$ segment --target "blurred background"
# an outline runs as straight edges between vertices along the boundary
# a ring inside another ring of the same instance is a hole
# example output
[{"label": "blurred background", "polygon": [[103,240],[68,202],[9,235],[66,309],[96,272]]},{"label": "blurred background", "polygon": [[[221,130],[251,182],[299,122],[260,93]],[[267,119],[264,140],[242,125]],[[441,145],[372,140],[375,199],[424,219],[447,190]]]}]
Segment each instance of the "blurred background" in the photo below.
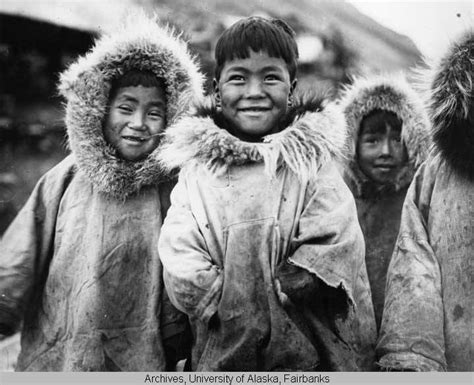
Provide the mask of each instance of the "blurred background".
[{"label": "blurred background", "polygon": [[[201,63],[202,69],[208,76],[208,88],[212,79],[214,45],[221,32],[240,18],[255,15],[284,18],[296,32],[300,52],[299,69],[299,88],[304,89],[318,89],[326,91],[331,97],[336,97],[341,86],[349,82],[353,74],[399,71],[407,71],[416,66],[423,66],[424,59],[435,59],[460,32],[473,25],[473,1],[380,1],[257,0],[1,0],[0,5],[0,236],[25,202],[40,176],[65,157],[68,153],[63,122],[62,105],[55,88],[59,73],[76,57],[88,51],[95,37],[114,26],[124,14],[134,8],[141,8],[157,14],[161,20],[180,30]],[[12,370],[18,351],[18,335],[9,341],[0,342],[0,370]]]}]

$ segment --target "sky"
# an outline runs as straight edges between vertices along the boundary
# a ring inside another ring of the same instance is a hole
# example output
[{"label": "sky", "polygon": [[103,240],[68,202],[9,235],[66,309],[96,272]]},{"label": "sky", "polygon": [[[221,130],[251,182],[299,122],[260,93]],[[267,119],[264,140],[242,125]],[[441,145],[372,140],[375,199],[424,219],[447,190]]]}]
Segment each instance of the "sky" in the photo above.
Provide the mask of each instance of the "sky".
[{"label": "sky", "polygon": [[434,1],[412,0],[397,1],[377,0],[345,0],[351,3],[362,12],[374,19],[381,24],[397,32],[410,37],[424,55],[428,58],[435,59],[444,53],[450,43],[454,40],[466,29],[474,27],[474,0],[465,0],[461,1],[455,0]]}]

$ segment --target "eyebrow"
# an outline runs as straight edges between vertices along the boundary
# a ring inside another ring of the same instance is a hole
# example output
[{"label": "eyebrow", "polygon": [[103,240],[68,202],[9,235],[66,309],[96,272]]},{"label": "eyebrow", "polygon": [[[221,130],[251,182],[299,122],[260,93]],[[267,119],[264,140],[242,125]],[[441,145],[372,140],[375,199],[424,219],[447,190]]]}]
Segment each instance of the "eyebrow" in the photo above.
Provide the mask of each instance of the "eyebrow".
[{"label": "eyebrow", "polygon": [[[136,103],[139,103],[138,99],[128,94],[122,94],[118,97],[118,101],[128,101]],[[149,102],[148,105],[155,106],[160,108],[164,108],[166,107],[165,103],[161,100],[153,100]]]},{"label": "eyebrow", "polygon": [[[266,66],[259,69],[259,73],[260,72],[272,71],[281,72],[281,68],[277,66],[275,66],[269,65],[271,66]],[[230,66],[229,71],[235,71],[250,72],[247,67],[243,66]]]}]

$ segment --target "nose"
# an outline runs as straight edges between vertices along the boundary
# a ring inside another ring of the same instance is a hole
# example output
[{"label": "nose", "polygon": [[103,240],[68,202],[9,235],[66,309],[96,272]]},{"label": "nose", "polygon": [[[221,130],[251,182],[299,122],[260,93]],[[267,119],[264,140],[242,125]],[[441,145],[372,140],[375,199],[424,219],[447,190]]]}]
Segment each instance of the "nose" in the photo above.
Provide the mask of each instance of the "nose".
[{"label": "nose", "polygon": [[140,130],[145,128],[145,119],[144,114],[141,113],[137,111],[133,114],[130,117],[128,124],[129,127],[136,130]]},{"label": "nose", "polygon": [[392,150],[393,150],[389,139],[387,138],[386,138],[382,141],[381,146],[381,155],[385,156],[389,156],[392,155]]},{"label": "nose", "polygon": [[246,95],[247,97],[252,98],[256,98],[263,97],[264,95],[263,88],[260,80],[258,79],[250,79],[247,84]]}]

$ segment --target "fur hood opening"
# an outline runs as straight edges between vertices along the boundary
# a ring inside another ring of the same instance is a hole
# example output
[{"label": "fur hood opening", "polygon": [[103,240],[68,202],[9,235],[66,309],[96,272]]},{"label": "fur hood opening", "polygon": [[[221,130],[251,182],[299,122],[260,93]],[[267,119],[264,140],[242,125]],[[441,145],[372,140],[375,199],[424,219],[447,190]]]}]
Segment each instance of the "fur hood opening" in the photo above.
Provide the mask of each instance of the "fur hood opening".
[{"label": "fur hood opening", "polygon": [[209,96],[206,104],[198,106],[196,115],[187,117],[168,129],[164,145],[160,154],[160,158],[163,168],[169,171],[178,169],[190,163],[204,163],[208,169],[216,173],[224,172],[231,166],[262,162],[269,175],[275,175],[279,167],[286,167],[296,174],[302,181],[315,174],[320,167],[327,162],[345,156],[347,139],[344,116],[335,104],[326,104],[321,96],[295,96],[295,103],[288,111],[282,122],[283,129],[279,132],[265,136],[261,142],[246,142],[230,134],[226,129],[226,121]]},{"label": "fur hood opening", "polygon": [[[374,191],[398,191],[406,187],[411,181],[417,169],[426,158],[430,149],[430,141],[429,137],[430,127],[428,116],[423,104],[422,99],[407,82],[402,74],[389,74],[366,77],[355,78],[352,84],[344,90],[339,102],[347,120],[350,152],[348,161],[345,166],[346,179],[356,197],[364,196]],[[360,128],[360,124],[364,117],[375,109],[387,110],[394,113],[403,121],[401,136],[408,153],[408,162],[400,171],[395,182],[389,186],[378,186],[367,177],[360,169],[356,152]]]},{"label": "fur hood opening", "polygon": [[121,199],[138,192],[142,187],[158,183],[166,176],[157,161],[160,145],[143,160],[135,162],[128,161],[119,157],[114,148],[107,144],[103,136],[102,127],[107,111],[109,93],[113,80],[132,69],[150,71],[158,77],[164,79],[166,90],[166,112],[167,126],[172,124],[187,112],[194,99],[202,95],[203,78],[195,61],[189,52],[186,45],[174,31],[167,27],[160,26],[155,19],[151,19],[144,14],[134,14],[129,16],[122,26],[116,30],[99,38],[89,52],[80,58],[61,74],[58,90],[66,100],[66,122],[69,146],[76,160],[79,169],[84,172],[98,190],[106,195]]},{"label": "fur hood opening", "polygon": [[428,98],[429,112],[433,125],[433,140],[436,148],[453,168],[470,179],[474,179],[474,118],[472,89],[473,85],[474,55],[474,42],[473,33],[470,29],[458,41],[454,42],[439,62],[432,65],[423,75],[423,80],[428,91]]}]

